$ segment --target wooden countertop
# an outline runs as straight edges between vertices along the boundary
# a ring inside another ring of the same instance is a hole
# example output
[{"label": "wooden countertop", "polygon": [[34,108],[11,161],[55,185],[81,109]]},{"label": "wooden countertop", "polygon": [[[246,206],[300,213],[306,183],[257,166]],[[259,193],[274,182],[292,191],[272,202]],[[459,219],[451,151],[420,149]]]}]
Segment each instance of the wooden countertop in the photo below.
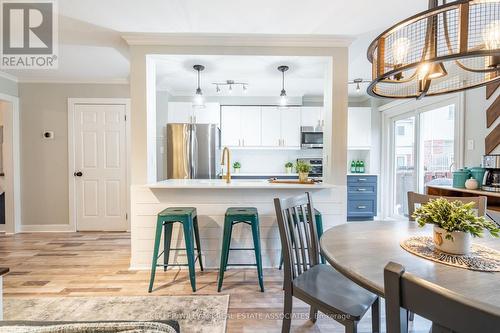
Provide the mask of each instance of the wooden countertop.
[{"label": "wooden countertop", "polygon": [[478,195],[483,196],[492,197],[496,197],[500,198],[500,192],[494,192],[479,190],[471,190],[467,189],[457,188],[451,186],[437,185],[427,185],[428,188],[432,188],[450,191],[454,191],[458,192],[469,193]]},{"label": "wooden countertop", "polygon": [[0,276],[2,276],[8,273],[9,272],[9,268],[4,267],[0,267]]}]

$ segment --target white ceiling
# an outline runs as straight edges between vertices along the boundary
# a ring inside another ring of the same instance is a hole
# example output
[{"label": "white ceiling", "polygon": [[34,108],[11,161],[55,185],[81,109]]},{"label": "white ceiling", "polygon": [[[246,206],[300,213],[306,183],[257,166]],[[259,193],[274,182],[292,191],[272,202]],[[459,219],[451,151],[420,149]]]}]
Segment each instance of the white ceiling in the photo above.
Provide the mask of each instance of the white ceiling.
[{"label": "white ceiling", "polygon": [[[197,63],[205,66],[205,70],[201,72],[201,87],[205,95],[216,96],[216,87],[211,83],[229,80],[248,83],[248,89],[245,95],[254,96],[279,96],[282,82],[281,73],[276,68],[281,65],[286,65],[291,68],[285,73],[285,88],[289,96],[316,95],[323,95],[324,85],[324,76],[328,59],[323,57],[242,56],[204,56],[172,55],[170,56],[155,56],[157,85],[160,90],[165,90],[173,95],[180,96],[192,95],[196,87],[197,81],[197,74],[193,67]],[[241,86],[235,86],[230,94],[227,86],[221,86],[221,95],[245,96]]]},{"label": "white ceiling", "polygon": [[121,36],[127,32],[188,33],[235,33],[258,34],[313,34],[346,35],[358,38],[353,44],[350,51],[350,79],[361,77],[368,79],[370,74],[369,64],[366,58],[366,49],[372,38],[389,26],[415,13],[426,9],[427,0],[358,0],[354,1],[326,0],[219,0],[215,1],[197,0],[59,0],[60,66],[58,70],[48,71],[34,70],[8,71],[22,80],[85,81],[123,81],[128,78],[129,66],[127,47]]}]

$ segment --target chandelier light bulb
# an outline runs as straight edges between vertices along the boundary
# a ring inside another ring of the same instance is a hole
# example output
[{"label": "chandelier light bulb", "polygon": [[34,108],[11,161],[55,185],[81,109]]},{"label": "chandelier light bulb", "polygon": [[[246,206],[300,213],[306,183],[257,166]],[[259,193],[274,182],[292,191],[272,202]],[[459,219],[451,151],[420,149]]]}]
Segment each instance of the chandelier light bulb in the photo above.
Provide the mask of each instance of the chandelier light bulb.
[{"label": "chandelier light bulb", "polygon": [[486,27],[483,32],[483,40],[485,44],[486,49],[488,50],[492,50],[499,49],[500,47],[500,21],[494,21],[489,24]]},{"label": "chandelier light bulb", "polygon": [[410,41],[409,39],[405,37],[401,37],[395,41],[394,42],[392,46],[392,53],[394,61],[394,66],[397,67],[402,65],[405,64],[407,55],[408,55],[408,51],[410,47]]}]

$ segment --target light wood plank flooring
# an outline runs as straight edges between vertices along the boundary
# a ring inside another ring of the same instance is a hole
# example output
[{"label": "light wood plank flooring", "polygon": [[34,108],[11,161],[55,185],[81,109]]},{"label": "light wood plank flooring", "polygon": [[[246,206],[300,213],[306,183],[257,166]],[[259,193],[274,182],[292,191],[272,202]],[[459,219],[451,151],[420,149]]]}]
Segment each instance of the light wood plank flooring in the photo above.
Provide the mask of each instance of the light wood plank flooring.
[{"label": "light wood plank flooring", "polygon": [[[10,267],[11,272],[4,278],[4,297],[105,296],[148,295],[149,271],[129,271],[130,245],[130,234],[126,233],[52,233],[20,234],[12,236],[0,235],[0,266]],[[229,316],[227,326],[227,332],[280,332],[281,321],[275,317],[282,313],[282,272],[276,269],[266,269],[264,273],[266,293],[259,292],[256,274],[253,269],[229,269],[224,280],[223,294],[230,294]],[[185,270],[174,269],[166,272],[158,270],[152,295],[187,295],[192,294],[188,277]],[[343,327],[330,318],[322,318],[314,325],[307,320],[308,308],[304,303],[294,300],[294,311],[300,317],[293,320],[292,332],[344,332]],[[216,294],[217,271],[197,272],[197,295],[209,295]],[[371,332],[371,319],[367,315],[360,324],[359,332]],[[414,332],[428,332],[428,323],[418,320]]]}]

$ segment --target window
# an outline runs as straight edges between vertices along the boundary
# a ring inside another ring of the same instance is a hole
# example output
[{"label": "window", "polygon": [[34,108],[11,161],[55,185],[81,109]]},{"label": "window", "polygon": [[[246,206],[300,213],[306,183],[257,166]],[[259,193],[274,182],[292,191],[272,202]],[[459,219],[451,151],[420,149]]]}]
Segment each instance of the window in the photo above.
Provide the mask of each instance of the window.
[{"label": "window", "polygon": [[405,126],[397,126],[397,135],[400,136],[404,136],[405,134]]}]

